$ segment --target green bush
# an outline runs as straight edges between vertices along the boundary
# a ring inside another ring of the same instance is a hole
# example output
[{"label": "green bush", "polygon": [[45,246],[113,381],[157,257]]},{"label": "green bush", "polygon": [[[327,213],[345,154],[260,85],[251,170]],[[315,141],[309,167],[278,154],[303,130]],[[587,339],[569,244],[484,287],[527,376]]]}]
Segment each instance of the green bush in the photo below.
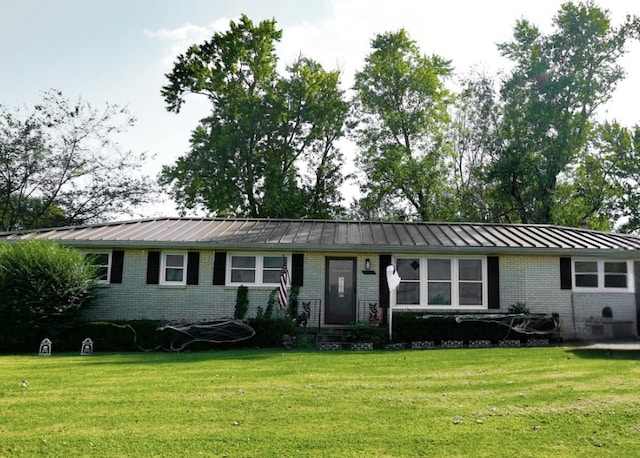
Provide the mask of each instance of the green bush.
[{"label": "green bush", "polygon": [[249,305],[248,294],[248,289],[245,285],[240,285],[237,291],[236,302],[234,310],[234,318],[237,319],[243,320],[247,313]]},{"label": "green bush", "polygon": [[254,318],[249,320],[249,324],[256,332],[255,336],[250,339],[239,343],[241,346],[266,348],[267,347],[281,347],[283,335],[288,334],[294,337],[298,329],[291,320],[287,318],[275,318],[271,319],[265,318]]},{"label": "green bush", "polygon": [[346,337],[349,342],[372,342],[375,348],[381,348],[388,343],[388,329],[385,327],[372,327],[371,323],[367,322],[357,322],[350,325]]},{"label": "green bush", "polygon": [[97,270],[81,252],[52,242],[31,240],[32,241],[0,244],[0,351],[8,352],[31,351],[45,335],[52,339],[62,330],[73,325],[81,310],[95,302],[96,298]]}]

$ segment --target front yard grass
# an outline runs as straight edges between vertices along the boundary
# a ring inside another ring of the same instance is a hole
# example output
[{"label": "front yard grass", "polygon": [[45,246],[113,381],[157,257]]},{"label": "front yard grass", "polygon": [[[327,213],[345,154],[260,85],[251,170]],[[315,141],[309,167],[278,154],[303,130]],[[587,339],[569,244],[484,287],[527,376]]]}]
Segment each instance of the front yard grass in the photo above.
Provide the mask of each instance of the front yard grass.
[{"label": "front yard grass", "polygon": [[640,356],[636,353],[552,347],[542,348],[341,352],[245,350],[174,354],[157,353],[33,356],[0,356],[0,456],[98,456],[327,457],[509,457],[640,456]]}]

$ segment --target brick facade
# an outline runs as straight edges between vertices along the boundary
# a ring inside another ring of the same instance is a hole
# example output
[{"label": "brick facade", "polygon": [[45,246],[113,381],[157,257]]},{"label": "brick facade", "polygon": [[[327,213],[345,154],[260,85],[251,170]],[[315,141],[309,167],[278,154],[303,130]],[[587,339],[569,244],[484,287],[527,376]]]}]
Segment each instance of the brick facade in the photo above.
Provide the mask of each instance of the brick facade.
[{"label": "brick facade", "polygon": [[[214,250],[200,250],[198,285],[168,286],[146,283],[147,251],[140,249],[126,249],[124,257],[122,283],[106,285],[101,289],[100,305],[84,312],[85,319],[130,320],[142,319],[177,320],[208,320],[233,316],[238,287],[213,285]],[[506,312],[510,304],[524,302],[533,313],[559,313],[562,336],[567,339],[583,339],[598,338],[601,328],[593,326],[602,320],[603,307],[611,307],[614,320],[620,321],[632,331],[633,335],[637,335],[635,293],[587,293],[561,289],[559,256],[513,255],[501,255],[499,260],[500,274],[500,309],[491,311]],[[323,326],[326,258],[331,257],[347,257],[356,259],[356,295],[359,307],[358,319],[367,319],[369,302],[379,302],[379,275],[385,275],[377,254],[365,254],[353,252],[309,252],[304,255],[304,284],[300,290],[299,301],[313,303],[309,326]],[[255,316],[259,307],[266,308],[269,295],[274,288],[262,287],[250,288],[248,317]],[[367,257],[375,276],[362,273]],[[462,308],[454,310],[450,308],[440,312],[465,312]]]}]

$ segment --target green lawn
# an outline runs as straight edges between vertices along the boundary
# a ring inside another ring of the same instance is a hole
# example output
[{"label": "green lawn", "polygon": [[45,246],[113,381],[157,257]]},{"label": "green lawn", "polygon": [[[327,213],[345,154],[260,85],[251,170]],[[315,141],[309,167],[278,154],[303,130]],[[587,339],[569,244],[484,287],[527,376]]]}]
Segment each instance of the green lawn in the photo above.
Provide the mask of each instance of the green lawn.
[{"label": "green lawn", "polygon": [[159,456],[268,457],[272,456],[363,457],[474,457],[595,457],[640,457],[640,354],[633,352],[613,352],[554,347],[546,348],[349,352],[245,350],[175,354],[157,353],[33,356],[0,356],[0,456]]}]

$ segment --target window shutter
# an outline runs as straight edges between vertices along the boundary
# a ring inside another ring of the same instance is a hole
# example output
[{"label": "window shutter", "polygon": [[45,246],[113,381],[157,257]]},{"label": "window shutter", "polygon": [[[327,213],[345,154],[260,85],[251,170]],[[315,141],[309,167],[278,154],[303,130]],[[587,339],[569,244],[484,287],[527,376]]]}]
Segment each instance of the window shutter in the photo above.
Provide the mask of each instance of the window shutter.
[{"label": "window shutter", "polygon": [[303,286],[304,276],[304,254],[300,253],[293,253],[292,256],[291,282],[292,286]]},{"label": "window shutter", "polygon": [[214,258],[213,277],[213,285],[225,285],[226,265],[226,252],[215,252]]},{"label": "window shutter", "polygon": [[572,267],[571,258],[561,257],[560,260],[560,289],[572,289]]},{"label": "window shutter", "polygon": [[199,266],[200,252],[188,252],[187,264],[187,268],[186,285],[198,285],[199,271]]},{"label": "window shutter", "polygon": [[500,292],[499,285],[500,287],[499,274],[499,257],[495,256],[489,256],[487,259],[487,268],[488,278],[487,282],[488,304],[488,309],[500,309]]},{"label": "window shutter", "polygon": [[111,256],[111,264],[110,283],[118,284],[122,283],[123,264],[124,256],[124,250],[113,250]]},{"label": "window shutter", "polygon": [[385,309],[389,307],[389,290],[387,282],[386,273],[386,269],[389,264],[391,264],[392,257],[388,254],[381,254],[379,257],[380,274],[379,277],[379,303],[381,308]]},{"label": "window shutter", "polygon": [[159,284],[160,266],[160,251],[148,251],[147,274],[147,284]]}]

